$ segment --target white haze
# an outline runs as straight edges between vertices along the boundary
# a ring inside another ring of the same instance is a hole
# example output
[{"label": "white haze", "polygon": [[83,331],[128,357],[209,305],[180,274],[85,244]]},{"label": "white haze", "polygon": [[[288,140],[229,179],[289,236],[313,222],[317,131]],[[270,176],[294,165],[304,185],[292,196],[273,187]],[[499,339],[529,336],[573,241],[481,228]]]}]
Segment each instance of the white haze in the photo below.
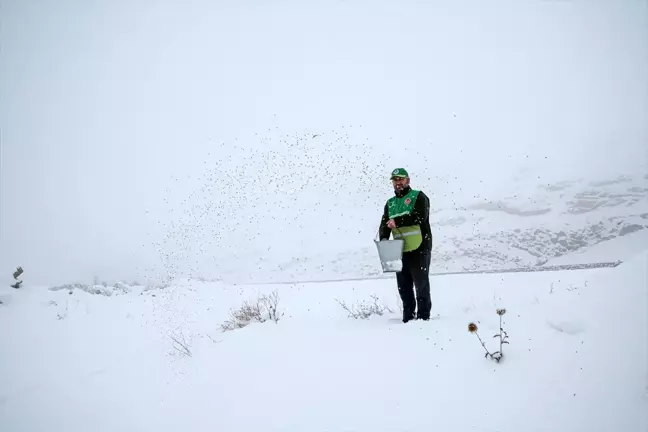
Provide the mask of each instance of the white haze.
[{"label": "white haze", "polygon": [[0,72],[1,171],[0,270],[3,278],[21,264],[30,283],[89,282],[96,276],[104,280],[161,279],[160,256],[195,275],[217,276],[217,263],[225,257],[238,256],[242,263],[264,254],[279,258],[313,252],[337,239],[340,249],[371,244],[385,199],[390,195],[389,171],[401,165],[410,169],[414,184],[432,196],[434,208],[453,208],[478,199],[492,199],[510,187],[513,177],[522,178],[522,190],[532,193],[536,184],[577,177],[594,178],[645,171],[648,137],[648,6],[637,0],[412,2],[404,1],[271,2],[254,0],[227,3],[215,1],[24,1],[2,2]]}]

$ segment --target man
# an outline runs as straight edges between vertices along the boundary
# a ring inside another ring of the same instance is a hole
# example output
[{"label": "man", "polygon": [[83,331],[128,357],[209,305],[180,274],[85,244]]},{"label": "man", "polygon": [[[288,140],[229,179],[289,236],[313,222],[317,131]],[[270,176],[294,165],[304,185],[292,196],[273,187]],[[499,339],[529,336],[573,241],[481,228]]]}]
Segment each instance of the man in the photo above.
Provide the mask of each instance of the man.
[{"label": "man", "polygon": [[[390,198],[386,203],[380,225],[379,236],[381,240],[388,240],[391,233],[395,239],[403,238],[405,244],[402,259],[402,270],[396,273],[398,289],[403,305],[403,323],[415,319],[429,320],[432,306],[430,293],[429,270],[433,240],[429,220],[429,198],[421,191],[411,189],[409,174],[404,168],[397,168],[392,172],[391,179],[394,189],[395,196]],[[414,286],[417,290],[415,299]]]}]

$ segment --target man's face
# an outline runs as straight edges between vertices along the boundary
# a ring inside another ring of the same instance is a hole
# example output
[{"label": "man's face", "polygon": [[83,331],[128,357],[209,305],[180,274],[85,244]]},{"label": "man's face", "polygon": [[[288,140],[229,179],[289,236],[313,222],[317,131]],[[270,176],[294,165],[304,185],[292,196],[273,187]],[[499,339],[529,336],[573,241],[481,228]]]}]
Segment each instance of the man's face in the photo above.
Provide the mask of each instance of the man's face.
[{"label": "man's face", "polygon": [[401,191],[407,186],[409,182],[409,178],[400,177],[396,177],[392,179],[392,184],[394,188],[395,191]]}]

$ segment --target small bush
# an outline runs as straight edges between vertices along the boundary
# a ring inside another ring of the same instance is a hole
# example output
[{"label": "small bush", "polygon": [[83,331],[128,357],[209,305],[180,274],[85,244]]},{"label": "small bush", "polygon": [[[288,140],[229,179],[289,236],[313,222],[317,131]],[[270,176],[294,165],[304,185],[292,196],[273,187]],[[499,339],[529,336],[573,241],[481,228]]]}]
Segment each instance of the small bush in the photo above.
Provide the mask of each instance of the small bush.
[{"label": "small bush", "polygon": [[284,313],[279,313],[278,308],[279,299],[276,290],[272,294],[259,296],[255,301],[245,301],[239,309],[230,312],[230,318],[221,325],[222,332],[242,328],[253,322],[257,322],[262,323],[268,321],[278,322]]},{"label": "small bush", "polygon": [[368,319],[370,316],[375,315],[381,316],[386,313],[393,313],[392,309],[385,305],[380,303],[378,297],[375,295],[370,295],[374,302],[361,301],[349,307],[343,302],[336,299],[336,300],[345,311],[347,311],[349,317],[355,319]]}]

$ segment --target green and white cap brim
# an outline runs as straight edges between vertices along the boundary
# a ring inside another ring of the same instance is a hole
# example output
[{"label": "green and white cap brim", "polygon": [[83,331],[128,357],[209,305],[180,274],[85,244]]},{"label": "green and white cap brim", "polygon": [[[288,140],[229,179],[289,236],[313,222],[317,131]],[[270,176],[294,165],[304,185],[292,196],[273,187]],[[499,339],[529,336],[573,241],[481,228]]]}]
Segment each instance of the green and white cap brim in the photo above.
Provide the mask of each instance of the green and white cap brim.
[{"label": "green and white cap brim", "polygon": [[401,178],[408,178],[409,176],[408,172],[403,168],[396,168],[396,169],[392,171],[390,179]]}]

